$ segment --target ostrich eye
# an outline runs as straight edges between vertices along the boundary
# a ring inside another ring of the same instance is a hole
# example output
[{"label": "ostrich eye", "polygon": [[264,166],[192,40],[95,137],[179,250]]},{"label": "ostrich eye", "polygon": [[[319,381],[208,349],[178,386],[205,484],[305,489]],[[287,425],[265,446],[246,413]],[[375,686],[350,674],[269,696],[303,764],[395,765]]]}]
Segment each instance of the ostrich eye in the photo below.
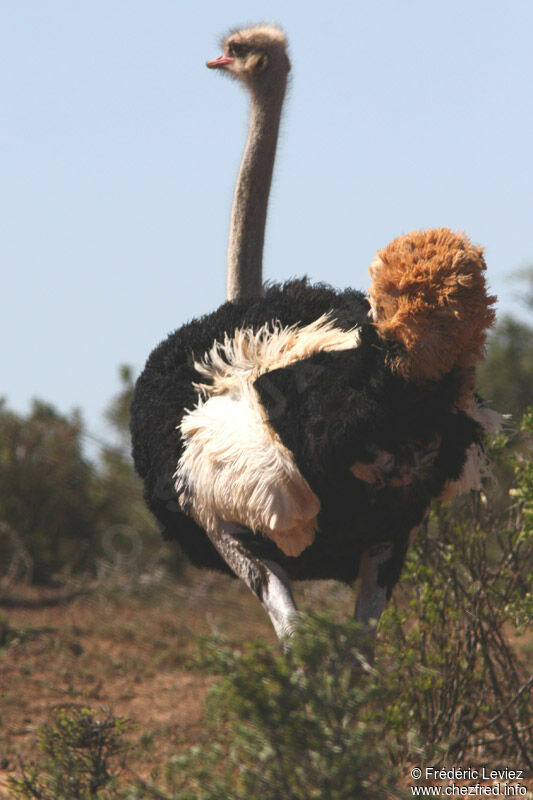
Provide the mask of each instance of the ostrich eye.
[{"label": "ostrich eye", "polygon": [[228,45],[228,54],[233,57],[240,57],[245,53],[246,49],[244,45],[240,43],[236,42],[230,42]]}]

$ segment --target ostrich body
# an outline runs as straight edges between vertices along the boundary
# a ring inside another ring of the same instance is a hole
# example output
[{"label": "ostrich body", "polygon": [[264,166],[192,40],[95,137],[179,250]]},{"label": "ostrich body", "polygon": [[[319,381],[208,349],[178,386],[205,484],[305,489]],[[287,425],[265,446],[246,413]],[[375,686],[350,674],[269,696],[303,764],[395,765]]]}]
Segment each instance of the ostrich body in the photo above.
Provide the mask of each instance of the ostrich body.
[{"label": "ostrich body", "polygon": [[[177,540],[194,565],[225,571],[242,579],[262,602],[280,638],[290,634],[298,620],[289,580],[331,578],[348,583],[361,579],[355,616],[372,631],[399,577],[410,537],[422,521],[432,500],[477,488],[487,467],[483,451],[483,434],[499,425],[499,416],[484,407],[473,393],[475,364],[482,354],[486,331],[493,321],[492,298],[485,293],[483,253],[465,237],[441,228],[400,237],[378,254],[371,267],[372,281],[369,296],[350,289],[339,292],[325,285],[311,285],[304,279],[267,287],[261,296],[258,287],[268,188],[251,214],[252,198],[258,146],[265,180],[270,181],[276,142],[266,147],[257,129],[248,140],[235,195],[228,263],[230,303],[174,332],[153,351],[137,383],[132,404],[132,430],[134,463],[145,484],[145,497],[166,538]],[[275,28],[275,49],[269,49],[268,28],[260,27],[229,36],[223,56],[207,65],[231,70],[253,90],[257,80],[264,82],[276,54],[285,58],[285,44]],[[271,89],[280,110],[289,63],[277,75],[283,91]],[[245,288],[240,282],[248,264],[255,280]],[[252,129],[258,120],[252,99]]]}]

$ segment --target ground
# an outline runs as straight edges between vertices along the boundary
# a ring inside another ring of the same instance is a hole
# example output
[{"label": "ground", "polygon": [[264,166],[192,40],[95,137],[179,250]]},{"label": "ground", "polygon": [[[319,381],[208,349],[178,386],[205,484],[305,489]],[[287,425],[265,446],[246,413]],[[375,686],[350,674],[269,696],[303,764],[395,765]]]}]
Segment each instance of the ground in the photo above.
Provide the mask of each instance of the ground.
[{"label": "ground", "polygon": [[[201,741],[205,694],[214,678],[194,666],[199,634],[223,633],[229,641],[236,644],[260,637],[279,647],[268,618],[258,602],[241,583],[222,575],[189,569],[179,578],[164,578],[149,586],[120,575],[90,587],[90,591],[60,604],[44,605],[51,597],[56,599],[59,591],[12,586],[9,597],[16,595],[36,607],[0,607],[0,800],[7,800],[6,779],[19,772],[21,759],[27,762],[38,758],[37,737],[39,725],[51,719],[55,707],[71,704],[126,717],[134,724],[128,735],[132,748],[123,781],[132,782],[135,776],[150,781],[153,769],[162,766],[185,745]],[[298,605],[334,609],[339,618],[350,616],[353,605],[351,589],[332,582],[311,582],[294,586]],[[405,775],[405,787],[413,784],[409,774]]]},{"label": "ground", "polygon": [[[6,779],[18,771],[20,758],[27,761],[35,758],[38,726],[49,720],[55,707],[71,703],[111,711],[114,715],[127,717],[134,725],[129,737],[135,749],[135,773],[146,780],[154,767],[164,765],[183,744],[197,741],[201,735],[204,698],[212,678],[191,666],[197,647],[197,635],[222,631],[231,641],[239,642],[260,636],[278,646],[266,613],[244,585],[225,576],[189,569],[182,579],[167,579],[149,589],[119,581],[108,583],[63,604],[30,608],[0,608],[4,634],[0,633],[0,799],[4,800]],[[350,614],[351,591],[330,583],[308,585],[296,590],[304,603],[328,594]],[[45,601],[58,592],[20,588],[11,592],[33,602]]]}]

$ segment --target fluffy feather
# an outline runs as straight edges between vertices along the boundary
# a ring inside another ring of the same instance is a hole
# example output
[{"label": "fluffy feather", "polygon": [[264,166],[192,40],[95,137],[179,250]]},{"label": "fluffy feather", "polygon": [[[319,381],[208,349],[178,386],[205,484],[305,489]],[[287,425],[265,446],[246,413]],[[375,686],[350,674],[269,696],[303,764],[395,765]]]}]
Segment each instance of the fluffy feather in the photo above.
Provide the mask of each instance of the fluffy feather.
[{"label": "fluffy feather", "polygon": [[202,360],[195,362],[195,369],[208,380],[209,384],[198,384],[198,388],[210,395],[224,393],[238,380],[243,379],[252,382],[261,375],[308,358],[317,353],[348,350],[357,347],[360,342],[360,330],[357,325],[348,330],[337,327],[330,314],[324,314],[308,325],[283,326],[278,322],[267,323],[256,330],[249,328],[238,328],[231,337],[226,334],[222,343],[216,341]]},{"label": "fluffy feather", "polygon": [[266,534],[289,556],[298,556],[313,540],[320,503],[297,467],[292,455],[269,425],[254,388],[245,378],[234,379],[231,390],[200,401],[197,407],[185,416],[180,427],[185,447],[175,475],[175,485],[181,507],[190,512],[205,529],[211,532],[218,531],[222,522],[236,522],[254,531]]},{"label": "fluffy feather", "polygon": [[473,246],[466,235],[454,233],[446,228],[424,231],[415,231],[396,239],[379,252],[370,269],[372,281],[369,291],[376,326],[383,340],[398,342],[403,348],[393,357],[392,364],[405,378],[417,381],[438,380],[455,366],[470,366],[483,356],[487,329],[494,323],[495,313],[491,307],[497,299],[487,294],[484,275],[486,267],[482,248]]},{"label": "fluffy feather", "polygon": [[[439,498],[443,501],[448,501],[457,496],[472,490],[481,490],[484,481],[493,480],[490,462],[484,447],[478,443],[474,443],[467,449],[465,464],[458,480],[448,482]],[[473,395],[465,412],[480,425],[485,435],[495,435],[501,431],[507,417],[479,403]]]},{"label": "fluffy feather", "polygon": [[279,323],[266,324],[257,329],[240,327],[231,337],[226,333],[223,343],[216,341],[201,361],[195,362],[195,370],[209,382],[195,385],[201,397],[196,408],[185,415],[180,426],[184,450],[174,477],[180,505],[190,511],[198,522],[210,531],[217,531],[222,522],[235,522],[270,537],[286,555],[297,556],[313,542],[320,503],[295,464],[293,456],[269,424],[252,383],[261,375],[305,359],[317,353],[354,349],[360,342],[358,327],[345,332],[327,315],[322,315],[308,325],[283,326]]}]

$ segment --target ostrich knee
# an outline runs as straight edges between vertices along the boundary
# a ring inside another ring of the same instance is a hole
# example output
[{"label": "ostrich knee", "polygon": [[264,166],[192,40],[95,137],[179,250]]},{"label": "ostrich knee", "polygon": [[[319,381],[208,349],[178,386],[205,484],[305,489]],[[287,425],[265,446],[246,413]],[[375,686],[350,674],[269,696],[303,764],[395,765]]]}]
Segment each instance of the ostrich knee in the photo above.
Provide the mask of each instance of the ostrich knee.
[{"label": "ostrich knee", "polygon": [[225,523],[222,529],[208,535],[216,549],[232,570],[258,598],[269,616],[278,638],[283,642],[294,633],[299,617],[292,593],[288,577],[283,568],[273,561],[260,559],[252,555],[238,538],[239,526],[233,523]]}]

